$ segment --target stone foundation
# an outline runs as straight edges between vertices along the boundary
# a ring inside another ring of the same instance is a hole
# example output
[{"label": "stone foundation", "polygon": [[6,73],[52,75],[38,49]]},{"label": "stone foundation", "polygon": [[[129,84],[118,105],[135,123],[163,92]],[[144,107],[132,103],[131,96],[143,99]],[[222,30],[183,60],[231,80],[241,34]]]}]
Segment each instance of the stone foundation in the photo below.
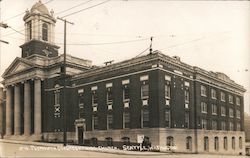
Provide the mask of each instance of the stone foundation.
[{"label": "stone foundation", "polygon": [[[107,130],[85,131],[84,136],[85,140],[89,140],[96,137],[101,146],[106,143],[106,138],[110,137],[113,139],[114,145],[120,144],[121,145],[123,141],[122,138],[127,136],[130,140],[131,144],[137,144],[137,135],[143,135],[149,137],[149,142],[150,140],[152,146],[158,146],[165,147],[167,143],[167,137],[171,136],[174,140],[173,144],[176,148],[174,152],[189,153],[200,153],[219,154],[240,155],[245,155],[245,133],[241,131],[237,131],[201,130],[197,130],[197,137],[193,129],[183,129],[161,128],[145,128],[141,129],[131,129],[111,130]],[[63,132],[48,132],[38,136],[37,135],[25,136],[24,135],[18,136],[4,136],[4,139],[35,141],[56,142],[63,143]],[[68,143],[77,143],[78,141],[76,136],[76,132],[67,132],[67,139]],[[208,151],[204,151],[204,137],[208,137],[209,141],[209,147]],[[186,149],[186,137],[191,137],[192,141],[191,145],[191,149]],[[214,144],[214,138],[218,136],[219,142],[219,146],[218,150],[215,150]],[[227,151],[224,147],[224,137],[227,137]],[[232,148],[232,137],[235,137],[235,149]],[[239,140],[240,136],[242,140],[242,148],[240,148]]]}]

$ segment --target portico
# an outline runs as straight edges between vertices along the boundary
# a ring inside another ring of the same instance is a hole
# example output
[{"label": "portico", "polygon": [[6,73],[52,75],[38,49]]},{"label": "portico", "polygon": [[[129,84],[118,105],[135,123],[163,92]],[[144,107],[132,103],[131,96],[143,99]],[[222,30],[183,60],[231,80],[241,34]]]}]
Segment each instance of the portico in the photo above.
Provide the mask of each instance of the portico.
[{"label": "portico", "polygon": [[[42,125],[41,102],[41,97],[42,78],[32,78],[16,83],[12,85],[7,85],[6,88],[6,131],[5,138],[9,138],[13,137],[22,139],[29,137],[33,140],[40,140],[42,132],[41,125]],[[32,103],[31,99],[31,95],[34,95],[34,99]],[[32,119],[32,112],[34,116]]]}]

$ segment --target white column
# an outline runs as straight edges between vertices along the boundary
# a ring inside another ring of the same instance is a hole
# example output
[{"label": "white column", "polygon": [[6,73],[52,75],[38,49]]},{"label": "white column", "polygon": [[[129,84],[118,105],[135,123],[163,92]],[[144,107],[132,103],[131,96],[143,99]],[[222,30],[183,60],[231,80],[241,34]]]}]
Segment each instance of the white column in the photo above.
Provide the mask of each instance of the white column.
[{"label": "white column", "polygon": [[3,133],[3,89],[4,88],[0,87],[0,139]]},{"label": "white column", "polygon": [[29,136],[31,133],[31,95],[30,88],[30,84],[28,81],[24,83],[24,135],[25,135]]},{"label": "white column", "polygon": [[6,92],[6,135],[12,135],[12,130],[13,122],[12,118],[13,114],[12,103],[13,105],[12,98],[13,100],[12,96],[13,97],[11,90],[11,87],[9,87],[11,86],[7,87]]},{"label": "white column", "polygon": [[41,133],[41,80],[38,79],[34,81],[34,132],[36,135],[40,135]]},{"label": "white column", "polygon": [[14,134],[16,135],[20,135],[21,133],[21,111],[20,96],[20,85],[15,85],[14,90]]}]

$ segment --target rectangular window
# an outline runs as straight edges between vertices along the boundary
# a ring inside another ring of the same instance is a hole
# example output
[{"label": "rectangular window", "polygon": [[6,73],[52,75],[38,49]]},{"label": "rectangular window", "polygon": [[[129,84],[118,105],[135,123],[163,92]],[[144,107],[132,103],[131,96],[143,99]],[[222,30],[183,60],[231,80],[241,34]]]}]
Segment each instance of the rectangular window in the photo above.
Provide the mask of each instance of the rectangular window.
[{"label": "rectangular window", "polygon": [[166,83],[165,86],[165,97],[166,99],[170,99],[171,96],[169,95],[171,94],[170,91],[171,93],[170,83]]},{"label": "rectangular window", "polygon": [[171,120],[170,115],[170,111],[171,110],[167,109],[165,111],[165,126],[167,127],[171,127]]},{"label": "rectangular window", "polygon": [[217,99],[216,94],[216,90],[215,89],[211,89],[211,98],[213,99]]},{"label": "rectangular window", "polygon": [[113,129],[113,115],[112,114],[108,114],[107,117],[107,129]]},{"label": "rectangular window", "polygon": [[149,85],[147,84],[143,84],[141,87],[141,97],[142,99],[150,97],[149,96]]},{"label": "rectangular window", "polygon": [[212,121],[212,130],[217,130],[217,121],[213,120]]},{"label": "rectangular window", "polygon": [[93,116],[92,119],[92,130],[97,130],[98,128],[98,117],[97,116]]},{"label": "rectangular window", "polygon": [[240,119],[241,118],[241,114],[240,110],[236,110],[236,117]]},{"label": "rectangular window", "polygon": [[59,105],[60,103],[60,92],[61,91],[58,90],[54,91],[54,93],[55,105]]},{"label": "rectangular window", "polygon": [[226,122],[225,121],[221,121],[221,130],[226,130]]},{"label": "rectangular window", "polygon": [[241,131],[241,124],[238,122],[236,126],[237,130],[237,131]]},{"label": "rectangular window", "polygon": [[129,89],[128,85],[124,85],[123,88],[123,100],[124,102],[129,101]]},{"label": "rectangular window", "polygon": [[185,112],[185,128],[189,128],[189,112]]},{"label": "rectangular window", "polygon": [[229,117],[233,118],[234,116],[234,110],[231,108],[229,108]]},{"label": "rectangular window", "polygon": [[98,104],[98,99],[97,92],[96,91],[92,91],[92,106],[93,106]]},{"label": "rectangular window", "polygon": [[149,111],[147,109],[143,109],[145,110],[142,110],[142,128],[149,127]]},{"label": "rectangular window", "polygon": [[205,119],[201,119],[201,129],[205,129],[206,131],[207,127],[207,120]]},{"label": "rectangular window", "polygon": [[221,92],[221,101],[225,102],[226,98],[225,100],[225,93],[223,92]]},{"label": "rectangular window", "polygon": [[143,75],[145,76],[140,76],[140,81],[146,81],[150,78],[149,77],[148,75]]},{"label": "rectangular window", "polygon": [[113,94],[112,87],[108,88],[107,89],[107,104],[112,104],[113,100]]},{"label": "rectangular window", "polygon": [[204,151],[209,151],[209,138],[208,137],[204,137]]},{"label": "rectangular window", "polygon": [[213,104],[212,105],[212,115],[217,115],[217,105]]},{"label": "rectangular window", "polygon": [[79,108],[79,118],[84,118],[84,100],[82,96],[79,96],[79,106],[78,104]]},{"label": "rectangular window", "polygon": [[207,113],[207,104],[205,102],[201,102],[201,113]]},{"label": "rectangular window", "polygon": [[186,149],[190,151],[192,151],[192,137],[188,136],[186,139]]},{"label": "rectangular window", "polygon": [[130,113],[128,112],[124,112],[123,115],[123,120],[124,124],[123,122],[123,128],[130,128]]},{"label": "rectangular window", "polygon": [[184,83],[185,87],[190,87],[190,83],[186,81]]},{"label": "rectangular window", "polygon": [[84,89],[78,89],[78,95],[82,95],[84,93]]},{"label": "rectangular window", "polygon": [[205,86],[201,85],[201,96],[202,96],[206,97],[207,95],[207,91]]},{"label": "rectangular window", "polygon": [[124,80],[122,80],[122,85],[128,85],[130,82],[130,80],[128,79]]},{"label": "rectangular window", "polygon": [[229,122],[229,129],[230,131],[234,131],[234,123],[233,122]]},{"label": "rectangular window", "polygon": [[221,106],[221,116],[226,116],[226,108],[223,106]]},{"label": "rectangular window", "polygon": [[60,104],[56,104],[58,105],[54,105],[54,116],[55,118],[60,117],[60,111],[61,113],[60,108]]},{"label": "rectangular window", "polygon": [[229,95],[229,103],[233,104],[233,96],[231,95]]},{"label": "rectangular window", "polygon": [[165,81],[171,81],[171,76],[167,75],[165,75]]},{"label": "rectangular window", "polygon": [[185,89],[184,93],[185,97],[185,103],[189,103],[190,98],[189,97],[189,89]]},{"label": "rectangular window", "polygon": [[238,97],[236,97],[236,105],[240,106],[240,98]]}]

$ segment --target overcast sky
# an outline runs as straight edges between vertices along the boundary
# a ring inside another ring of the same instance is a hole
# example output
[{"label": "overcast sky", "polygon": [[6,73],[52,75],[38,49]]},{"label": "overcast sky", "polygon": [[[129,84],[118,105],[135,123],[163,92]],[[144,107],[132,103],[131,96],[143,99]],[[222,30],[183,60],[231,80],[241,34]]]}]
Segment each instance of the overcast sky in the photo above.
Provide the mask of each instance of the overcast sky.
[{"label": "overcast sky", "polygon": [[[249,92],[250,88],[250,1],[177,1],[151,0],[112,0],[103,4],[67,17],[67,20],[75,23],[72,26],[68,25],[68,44],[91,44],[89,45],[69,45],[66,53],[79,57],[92,60],[94,65],[101,65],[106,61],[114,60],[116,62],[135,57],[148,47],[150,43],[149,36],[154,36],[153,47],[154,50],[159,50],[163,53],[170,56],[178,55],[182,61],[191,65],[200,67],[209,71],[222,72],[228,75],[229,77],[245,87],[247,91],[245,95],[245,111],[250,112],[249,106],[250,102]],[[1,5],[1,19],[13,28],[22,33],[16,33],[10,29],[1,29],[1,39],[10,42],[10,45],[1,44],[1,74],[17,56],[20,57],[21,53],[19,46],[24,43],[24,25],[22,19],[24,15],[24,11],[31,8],[38,0],[2,0]],[[62,16],[81,10],[105,1],[106,0],[41,0],[45,3],[49,10],[53,9],[55,13],[55,17]],[[62,48],[58,51],[62,54],[63,48],[61,44],[63,42],[63,26],[61,21],[57,21],[56,26],[56,43]],[[119,42],[121,41],[135,41],[127,43],[99,45],[101,43]],[[70,11],[68,9],[73,7]]]}]

